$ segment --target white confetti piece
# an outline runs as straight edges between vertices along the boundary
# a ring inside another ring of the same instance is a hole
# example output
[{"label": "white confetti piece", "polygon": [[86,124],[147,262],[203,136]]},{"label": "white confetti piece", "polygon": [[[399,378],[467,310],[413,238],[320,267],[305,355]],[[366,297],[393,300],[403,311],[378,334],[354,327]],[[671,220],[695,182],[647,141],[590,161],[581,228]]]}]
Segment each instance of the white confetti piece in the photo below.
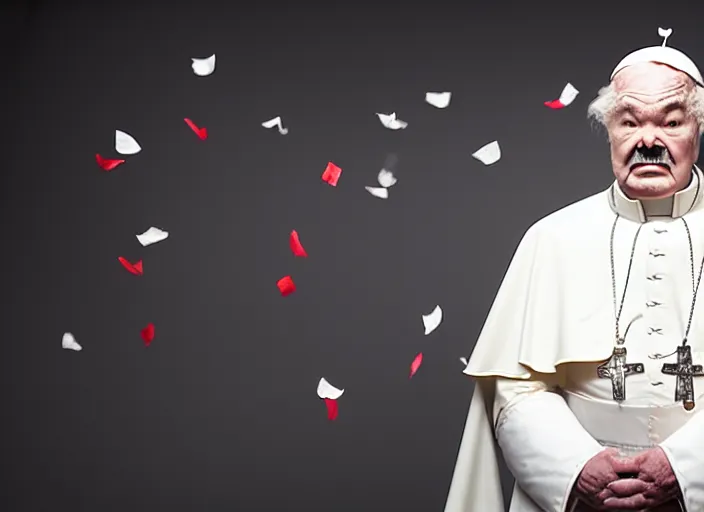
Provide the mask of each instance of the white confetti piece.
[{"label": "white confetti piece", "polygon": [[275,127],[277,127],[280,134],[284,135],[288,133],[288,128],[284,128],[282,125],[282,120],[280,116],[274,118],[264,122],[262,124],[263,127],[269,129]]},{"label": "white confetti piece", "polygon": [[207,76],[213,73],[215,69],[216,59],[215,53],[207,58],[192,58],[192,68],[194,73],[198,76]]},{"label": "white confetti piece", "polygon": [[81,345],[78,344],[71,332],[65,332],[62,338],[62,348],[65,349],[77,351],[81,351],[82,349]]},{"label": "white confetti piece", "polygon": [[115,149],[119,154],[130,155],[138,153],[141,151],[141,146],[137,142],[132,136],[125,132],[120,130],[116,130],[115,135]]},{"label": "white confetti piece", "polygon": [[382,187],[387,188],[393,186],[397,181],[397,179],[392,172],[386,169],[381,169],[378,174],[377,178],[379,183]]},{"label": "white confetti piece", "polygon": [[425,101],[431,105],[437,108],[445,108],[449,105],[451,98],[451,92],[427,92],[426,94]]},{"label": "white confetti piece", "polygon": [[158,228],[154,227],[151,227],[142,234],[136,236],[141,245],[146,246],[159,242],[165,239],[169,236],[169,233]]},{"label": "white confetti piece", "polygon": [[423,322],[425,331],[425,335],[427,335],[434,331],[440,324],[442,321],[443,314],[442,310],[438,304],[431,313],[427,315],[422,315]]},{"label": "white confetti piece", "polygon": [[339,389],[331,385],[325,378],[321,378],[318,385],[317,390],[317,395],[322,399],[329,399],[336,400],[340,398],[344,392],[344,389]]},{"label": "white confetti piece", "polygon": [[365,189],[372,195],[379,198],[386,199],[388,198],[388,189],[383,187],[375,187],[365,186]]},{"label": "white confetti piece", "polygon": [[465,367],[468,365],[468,361],[467,358],[463,357],[461,357],[459,358],[460,362],[462,362]]},{"label": "white confetti piece", "polygon": [[546,102],[545,101],[545,105],[549,107],[554,109],[558,109],[566,107],[570,105],[575,99],[579,93],[579,92],[571,83],[567,83],[563,89],[562,93],[560,94],[559,99]]},{"label": "white confetti piece", "polygon": [[673,33],[673,29],[672,28],[666,29],[660,28],[659,26],[658,31],[659,36],[664,38],[664,40],[662,44],[663,47],[666,46],[667,40],[672,33]]},{"label": "white confetti piece", "polygon": [[501,157],[501,151],[499,145],[497,141],[493,141],[476,151],[472,156],[486,165],[490,165],[498,161]]},{"label": "white confetti piece", "polygon": [[393,130],[404,129],[407,127],[408,123],[396,118],[396,112],[390,114],[376,113],[382,125],[389,129]]}]

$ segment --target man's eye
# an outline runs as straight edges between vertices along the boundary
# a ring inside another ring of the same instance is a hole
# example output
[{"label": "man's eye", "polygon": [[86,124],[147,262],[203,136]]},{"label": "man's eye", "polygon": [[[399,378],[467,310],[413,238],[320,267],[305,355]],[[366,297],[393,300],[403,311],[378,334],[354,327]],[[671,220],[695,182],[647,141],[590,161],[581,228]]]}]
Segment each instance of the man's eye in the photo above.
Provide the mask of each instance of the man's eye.
[{"label": "man's eye", "polygon": [[672,120],[674,121],[669,121],[667,124],[667,126],[671,128],[678,127],[680,123],[677,121]]},{"label": "man's eye", "polygon": [[625,120],[624,122],[623,120],[623,125],[627,127],[635,127],[635,123],[629,120]]}]

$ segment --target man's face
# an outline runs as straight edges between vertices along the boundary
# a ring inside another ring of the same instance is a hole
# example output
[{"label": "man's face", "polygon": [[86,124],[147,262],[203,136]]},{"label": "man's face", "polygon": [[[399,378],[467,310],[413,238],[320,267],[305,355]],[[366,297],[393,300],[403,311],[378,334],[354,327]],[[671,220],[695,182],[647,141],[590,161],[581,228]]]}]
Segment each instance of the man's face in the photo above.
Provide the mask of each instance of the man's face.
[{"label": "man's face", "polygon": [[698,157],[700,140],[698,123],[687,110],[686,97],[695,86],[687,75],[664,65],[653,63],[643,63],[627,67],[619,72],[614,79],[614,85],[618,94],[614,111],[607,120],[613,169],[617,181],[626,195],[633,199],[653,199],[671,196],[688,185],[692,168]]}]

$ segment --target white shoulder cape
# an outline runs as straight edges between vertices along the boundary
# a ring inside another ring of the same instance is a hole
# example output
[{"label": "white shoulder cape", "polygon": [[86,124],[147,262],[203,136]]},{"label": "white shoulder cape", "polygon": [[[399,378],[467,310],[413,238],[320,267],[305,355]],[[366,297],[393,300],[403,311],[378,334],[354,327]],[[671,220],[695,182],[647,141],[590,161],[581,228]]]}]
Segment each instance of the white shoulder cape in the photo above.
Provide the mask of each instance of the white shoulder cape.
[{"label": "white shoulder cape", "polygon": [[[611,274],[609,250],[611,226],[615,215],[609,203],[608,191],[604,191],[570,205],[538,221],[526,232],[513,257],[464,373],[477,379],[444,512],[504,512],[493,423],[493,377],[529,379],[533,373],[555,373],[558,365],[570,362],[604,361],[610,357],[613,348],[614,328]],[[511,511],[540,511],[518,488],[512,500]]]}]

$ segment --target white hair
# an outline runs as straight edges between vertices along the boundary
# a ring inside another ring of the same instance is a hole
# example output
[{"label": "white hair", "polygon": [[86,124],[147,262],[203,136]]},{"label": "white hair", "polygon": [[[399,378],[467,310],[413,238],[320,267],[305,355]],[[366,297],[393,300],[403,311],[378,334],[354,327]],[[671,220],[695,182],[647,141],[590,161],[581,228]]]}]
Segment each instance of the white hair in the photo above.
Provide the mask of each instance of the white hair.
[{"label": "white hair", "polygon": [[[612,81],[608,86],[602,87],[599,91],[597,97],[588,105],[588,117],[600,125],[606,127],[610,115],[611,115],[616,104],[618,94]],[[693,116],[699,125],[699,133],[704,135],[704,87],[699,86],[695,86],[686,97],[686,103],[689,114]]]}]

